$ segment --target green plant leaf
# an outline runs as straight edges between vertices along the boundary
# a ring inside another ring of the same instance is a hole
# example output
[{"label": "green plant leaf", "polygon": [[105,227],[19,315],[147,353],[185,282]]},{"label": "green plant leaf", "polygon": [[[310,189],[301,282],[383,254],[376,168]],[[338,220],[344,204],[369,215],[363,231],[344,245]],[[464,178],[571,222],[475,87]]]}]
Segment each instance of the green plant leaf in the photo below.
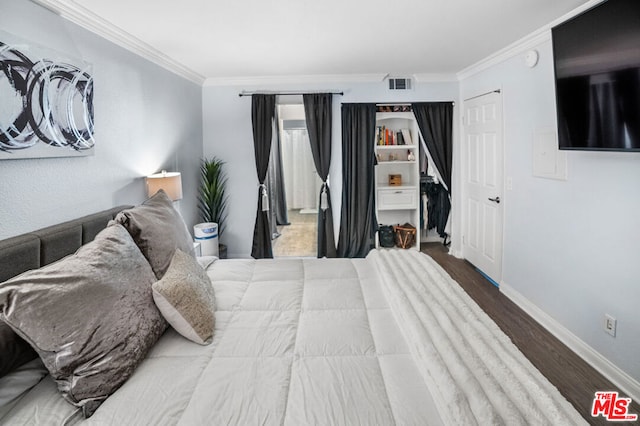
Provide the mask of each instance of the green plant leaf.
[{"label": "green plant leaf", "polygon": [[200,185],[197,208],[204,222],[214,222],[218,224],[218,230],[220,237],[224,230],[227,213],[227,197],[225,190],[227,179],[223,169],[224,161],[214,157],[210,159],[203,159],[200,168]]}]

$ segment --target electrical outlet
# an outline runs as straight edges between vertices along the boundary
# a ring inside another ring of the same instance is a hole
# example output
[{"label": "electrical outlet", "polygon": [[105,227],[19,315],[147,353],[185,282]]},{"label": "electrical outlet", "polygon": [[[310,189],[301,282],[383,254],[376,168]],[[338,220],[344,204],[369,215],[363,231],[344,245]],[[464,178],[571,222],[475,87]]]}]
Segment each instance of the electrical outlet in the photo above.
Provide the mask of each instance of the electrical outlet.
[{"label": "electrical outlet", "polygon": [[616,332],[617,320],[608,314],[605,314],[604,325],[604,330],[609,334],[614,337],[616,336]]}]

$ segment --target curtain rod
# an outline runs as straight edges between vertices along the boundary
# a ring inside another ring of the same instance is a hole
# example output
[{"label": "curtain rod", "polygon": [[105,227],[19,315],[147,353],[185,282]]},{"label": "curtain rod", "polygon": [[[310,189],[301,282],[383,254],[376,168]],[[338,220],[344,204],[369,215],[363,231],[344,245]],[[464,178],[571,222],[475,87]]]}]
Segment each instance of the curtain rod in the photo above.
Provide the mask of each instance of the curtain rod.
[{"label": "curtain rod", "polygon": [[395,103],[391,102],[377,103],[374,105],[379,106],[409,106],[413,103],[446,103],[450,102],[451,104],[455,106],[455,101],[417,101],[413,102],[399,102]]},{"label": "curtain rod", "polygon": [[240,98],[241,97],[246,96],[250,96],[254,94],[262,94],[285,95],[296,95],[315,94],[319,94],[326,93],[343,96],[344,92],[340,91],[341,92],[331,91],[327,92],[321,91],[290,91],[276,92],[254,91],[243,91],[238,94]]},{"label": "curtain rod", "polygon": [[499,89],[495,89],[497,90],[494,90],[481,94],[468,98],[464,100],[465,102],[470,100],[474,99],[493,93],[501,93],[501,90]]}]

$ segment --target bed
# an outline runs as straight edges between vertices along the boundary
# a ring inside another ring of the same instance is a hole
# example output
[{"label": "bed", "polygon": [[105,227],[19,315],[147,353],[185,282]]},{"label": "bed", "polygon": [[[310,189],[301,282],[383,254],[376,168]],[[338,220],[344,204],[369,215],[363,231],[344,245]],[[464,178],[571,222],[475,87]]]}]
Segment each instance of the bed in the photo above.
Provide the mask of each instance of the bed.
[{"label": "bed", "polygon": [[[127,378],[97,404],[87,418],[82,402],[69,397],[69,392],[58,371],[49,373],[50,355],[35,343],[39,354],[0,379],[0,386],[15,374],[30,378],[33,385],[0,407],[0,424],[165,425],[355,425],[586,424],[579,414],[531,364],[453,280],[429,257],[411,250],[373,250],[366,259],[328,259],[286,258],[267,260],[198,258],[198,264],[205,272],[215,295],[215,327],[210,343],[198,344],[167,326],[153,332],[158,335]],[[7,279],[28,269],[62,261],[91,240],[123,213],[137,208],[122,206],[100,213],[46,230],[0,242],[0,263]],[[14,325],[19,336],[29,340],[6,298],[8,283],[0,284],[0,320]],[[24,286],[24,274],[12,279]],[[56,244],[51,243],[51,234],[59,237]]]}]

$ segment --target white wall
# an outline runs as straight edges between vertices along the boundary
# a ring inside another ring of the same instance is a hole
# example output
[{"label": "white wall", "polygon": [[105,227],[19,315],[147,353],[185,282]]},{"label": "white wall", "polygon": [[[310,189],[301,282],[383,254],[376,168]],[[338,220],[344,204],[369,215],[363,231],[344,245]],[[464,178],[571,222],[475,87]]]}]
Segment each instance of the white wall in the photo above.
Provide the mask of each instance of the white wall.
[{"label": "white wall", "polygon": [[[636,380],[640,382],[640,316],[637,311],[640,300],[640,195],[640,153],[588,152],[568,152],[568,180],[562,181],[534,177],[532,173],[532,144],[534,131],[556,126],[555,98],[551,41],[547,39],[536,47],[540,54],[540,62],[534,69],[526,68],[522,53],[461,81],[461,98],[465,99],[498,88],[502,89],[504,108],[505,176],[513,179],[513,190],[505,191],[505,204],[503,283],[511,287],[583,341]],[[618,319],[617,335],[615,339],[604,332],[602,326],[605,312]]]},{"label": "white wall", "polygon": [[203,119],[204,153],[206,157],[216,156],[227,162],[228,188],[230,197],[228,221],[225,233],[221,239],[227,246],[231,257],[250,257],[257,204],[258,184],[254,156],[251,122],[251,97],[238,97],[239,92],[243,90],[287,91],[344,91],[344,96],[334,96],[332,148],[332,160],[330,172],[330,183],[336,236],[338,231],[341,206],[341,115],[340,104],[354,102],[372,102],[376,103],[422,101],[453,101],[457,99],[459,91],[457,82],[430,83],[417,83],[413,90],[405,92],[388,92],[385,82],[375,83],[348,83],[271,85],[267,84],[258,87],[240,86],[205,86],[203,92]]},{"label": "white wall", "polygon": [[137,204],[146,198],[146,190],[143,177],[164,168],[182,172],[184,198],[178,205],[188,225],[196,222],[196,190],[199,160],[202,155],[202,96],[201,87],[169,72],[69,22],[30,1],[0,0],[0,28],[11,34],[72,57],[77,57],[93,64],[96,155],[90,157],[16,160],[0,160],[0,239],[16,235],[121,204]]}]

